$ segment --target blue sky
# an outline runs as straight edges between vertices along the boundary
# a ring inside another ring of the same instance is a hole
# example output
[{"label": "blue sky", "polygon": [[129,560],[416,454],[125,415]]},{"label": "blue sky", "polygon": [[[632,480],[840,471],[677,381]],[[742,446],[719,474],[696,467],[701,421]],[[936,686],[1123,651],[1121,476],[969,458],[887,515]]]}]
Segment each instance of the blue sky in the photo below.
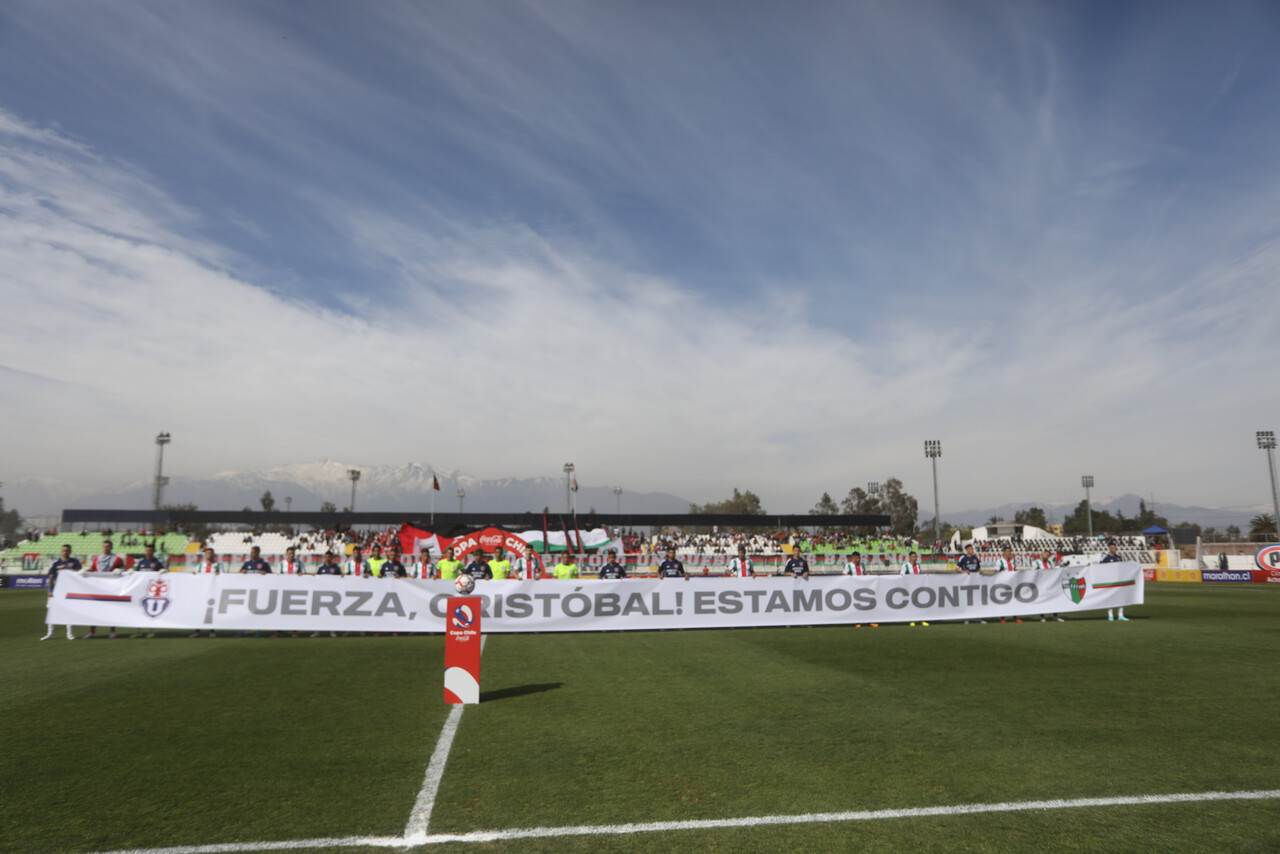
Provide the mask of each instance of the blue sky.
[{"label": "blue sky", "polygon": [[365,465],[417,460],[486,477],[551,475],[572,458],[583,481],[716,500],[736,486],[756,490],[771,511],[804,511],[821,495],[897,475],[923,500],[931,489],[922,440],[943,440],[943,509],[1075,497],[1081,473],[1095,474],[1099,496],[1136,492],[1183,504],[1248,504],[1267,498],[1254,430],[1280,428],[1276,323],[1280,299],[1280,8],[1271,3],[157,3],[15,2],[0,12],[0,289],[7,310],[0,350],[5,455],[0,480],[37,475],[98,484],[146,476],[156,431],[172,431],[171,468],[192,475],[328,457]]}]

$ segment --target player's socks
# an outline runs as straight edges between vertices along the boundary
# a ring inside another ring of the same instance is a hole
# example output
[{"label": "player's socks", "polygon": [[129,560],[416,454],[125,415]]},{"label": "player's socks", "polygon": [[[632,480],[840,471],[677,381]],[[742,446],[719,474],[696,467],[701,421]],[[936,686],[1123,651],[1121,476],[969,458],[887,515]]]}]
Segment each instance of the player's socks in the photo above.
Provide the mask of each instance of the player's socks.
[{"label": "player's socks", "polygon": [[52,638],[53,634],[53,629],[51,625],[50,625],[46,634],[39,640],[43,641]]}]

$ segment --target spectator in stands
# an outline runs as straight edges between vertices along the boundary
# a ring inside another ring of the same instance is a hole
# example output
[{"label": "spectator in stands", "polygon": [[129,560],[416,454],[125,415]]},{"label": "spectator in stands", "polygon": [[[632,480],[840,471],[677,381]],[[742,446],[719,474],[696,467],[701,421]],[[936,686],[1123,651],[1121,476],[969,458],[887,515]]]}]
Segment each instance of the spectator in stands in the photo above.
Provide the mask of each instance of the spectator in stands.
[{"label": "spectator in stands", "polygon": [[[60,550],[60,556],[51,562],[48,572],[48,594],[49,598],[53,597],[58,575],[62,570],[79,572],[82,568],[80,560],[71,555],[71,548],[70,544],[63,544]],[[50,622],[47,626],[47,633],[40,640],[49,640],[53,635],[55,625]],[[68,640],[76,639],[73,633],[71,624],[66,624],[66,635]]]},{"label": "spectator in stands", "polygon": [[658,571],[659,577],[663,579],[669,578],[682,577],[688,579],[681,561],[676,558],[676,548],[673,546],[669,546],[666,551],[666,557],[659,566]]},{"label": "spectator in stands", "polygon": [[249,573],[272,574],[271,566],[265,561],[261,559],[260,548],[256,545],[251,547],[250,552],[249,559],[245,561],[239,571],[243,574]]},{"label": "spectator in stands", "polygon": [[784,575],[800,578],[809,579],[809,566],[807,561],[804,557],[801,549],[799,545],[794,545],[791,556],[787,561],[783,570]]},{"label": "spectator in stands", "polygon": [[[92,572],[116,572],[124,569],[124,560],[118,555],[114,554],[112,540],[104,538],[102,545],[102,553],[93,558],[87,571]],[[94,639],[96,635],[96,626],[90,626],[86,639]],[[116,627],[109,627],[109,633],[108,637],[113,639],[117,637]]]},{"label": "spectator in stands", "polygon": [[352,550],[352,557],[344,564],[344,574],[357,577],[364,577],[370,575],[370,570],[368,562],[364,559],[361,546],[355,545]]},{"label": "spectator in stands", "polygon": [[[1118,545],[1114,540],[1108,541],[1108,553],[1101,558],[1100,563],[1108,563],[1121,562],[1124,560],[1118,553]],[[1118,610],[1118,620],[1123,621],[1129,621],[1125,615],[1123,606],[1116,609],[1108,608],[1108,621],[1113,621],[1117,619],[1115,611]]]},{"label": "spectator in stands", "polygon": [[603,580],[613,580],[626,579],[627,575],[624,567],[617,562],[617,549],[610,549],[608,553],[608,560],[600,569],[598,577]]},{"label": "spectator in stands", "polygon": [[296,559],[296,551],[295,547],[291,545],[286,548],[285,553],[285,557],[280,566],[280,574],[291,575],[306,575],[305,565]]}]

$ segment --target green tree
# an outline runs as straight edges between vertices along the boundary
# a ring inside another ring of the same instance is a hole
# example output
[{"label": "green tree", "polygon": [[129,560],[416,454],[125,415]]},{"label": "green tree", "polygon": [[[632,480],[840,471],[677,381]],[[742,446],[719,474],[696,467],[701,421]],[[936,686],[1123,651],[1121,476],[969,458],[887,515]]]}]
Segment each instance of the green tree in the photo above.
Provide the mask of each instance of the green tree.
[{"label": "green tree", "polygon": [[1276,536],[1276,523],[1273,514],[1260,514],[1250,519],[1250,540],[1255,541],[1272,541]]},{"label": "green tree", "polygon": [[[1093,524],[1092,528],[1095,535],[1108,531],[1112,533],[1117,533],[1131,528],[1132,523],[1121,514],[1115,518],[1105,511],[1092,510]],[[1086,503],[1083,499],[1073,512],[1064,519],[1063,526],[1064,534],[1080,535],[1088,533],[1088,514],[1086,510]]]},{"label": "green tree", "polygon": [[749,490],[741,492],[735,486],[732,497],[720,502],[714,502],[703,505],[691,504],[689,513],[702,515],[713,514],[764,515],[765,511],[761,505],[759,497]]},{"label": "green tree", "polygon": [[269,489],[263,493],[260,499],[261,505],[265,513],[271,513],[273,510],[275,505],[275,501]]},{"label": "green tree", "polygon": [[1233,524],[1226,527],[1227,540],[1232,542],[1239,541],[1241,536],[1241,530],[1238,525]]},{"label": "green tree", "polygon": [[1016,524],[1029,525],[1044,529],[1046,528],[1048,523],[1046,517],[1045,511],[1039,507],[1033,507],[1026,510],[1020,510],[1015,513],[1014,521]]},{"label": "green tree", "polygon": [[825,491],[817,503],[809,512],[810,515],[839,515],[839,507],[832,498],[829,493]]},{"label": "green tree", "polygon": [[880,492],[881,508],[880,512],[889,515],[891,519],[891,529],[895,534],[910,535],[914,532],[918,515],[918,501],[904,490],[902,482],[896,478],[890,478],[882,484]]},{"label": "green tree", "polygon": [[21,523],[21,517],[18,511],[14,509],[9,510],[5,510],[4,501],[0,496],[0,541],[16,541]]},{"label": "green tree", "polygon": [[337,506],[332,502],[326,501],[321,504],[320,512],[325,513],[337,513]]}]

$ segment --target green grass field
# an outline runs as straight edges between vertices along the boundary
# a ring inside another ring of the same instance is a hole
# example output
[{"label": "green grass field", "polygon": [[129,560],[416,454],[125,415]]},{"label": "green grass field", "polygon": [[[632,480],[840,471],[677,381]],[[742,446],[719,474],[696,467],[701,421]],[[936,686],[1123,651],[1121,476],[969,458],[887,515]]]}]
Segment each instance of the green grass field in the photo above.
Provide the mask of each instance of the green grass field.
[{"label": "green grass field", "polygon": [[[494,635],[485,645],[481,705],[465,708],[428,829],[434,833],[783,815],[1074,798],[1280,789],[1280,585],[1148,584],[1146,605],[1133,608],[1127,625],[1088,617],[1059,623],[808,628],[606,634]],[[402,834],[448,711],[441,698],[442,640],[436,637],[145,639],[40,642],[45,601],[42,592],[4,591],[0,604],[0,852],[67,852]],[[431,851],[1094,851],[1280,851],[1280,799],[1049,810],[435,844]]]}]

